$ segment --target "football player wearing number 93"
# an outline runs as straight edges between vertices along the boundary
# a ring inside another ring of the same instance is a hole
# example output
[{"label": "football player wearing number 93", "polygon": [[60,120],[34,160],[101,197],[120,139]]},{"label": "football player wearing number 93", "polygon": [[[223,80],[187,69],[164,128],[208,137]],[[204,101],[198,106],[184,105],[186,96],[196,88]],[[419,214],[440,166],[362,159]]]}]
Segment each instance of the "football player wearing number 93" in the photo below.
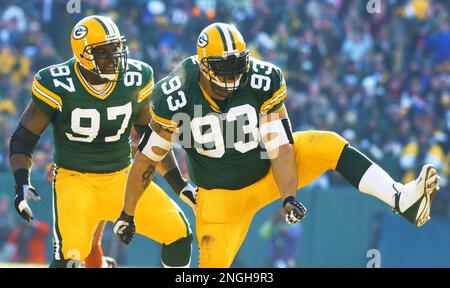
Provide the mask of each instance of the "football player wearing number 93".
[{"label": "football player wearing number 93", "polygon": [[242,36],[235,26],[222,23],[214,23],[205,28],[200,34],[197,43],[197,55],[182,61],[173,72],[156,84],[152,97],[152,131],[147,131],[142,140],[130,173],[125,195],[124,214],[133,215],[143,190],[141,180],[148,169],[154,169],[160,158],[170,151],[173,141],[178,139],[186,151],[189,176],[200,187],[192,204],[196,212],[196,234],[199,245],[199,267],[229,267],[245,237],[253,217],[258,210],[281,197],[288,224],[293,224],[305,217],[306,209],[296,198],[296,191],[308,184],[328,170],[334,169],[358,189],[383,201],[416,226],[422,226],[429,218],[431,201],[439,187],[439,179],[433,166],[425,165],[416,181],[404,185],[393,180],[387,173],[335,133],[326,131],[305,131],[292,133],[286,109],[283,102],[286,96],[286,83],[280,69],[274,65],[251,57]]},{"label": "football player wearing number 93", "polygon": [[[74,26],[71,36],[71,45],[75,57],[65,62],[41,70],[35,75],[32,87],[32,99],[22,116],[20,122],[10,141],[10,163],[16,182],[15,208],[27,222],[34,218],[27,201],[40,199],[30,182],[31,159],[33,150],[41,134],[50,123],[53,128],[55,149],[53,157],[55,165],[53,180],[53,219],[54,257],[50,267],[67,267],[68,263],[81,263],[90,253],[95,229],[101,220],[113,221],[119,217],[124,200],[124,191],[131,162],[130,132],[133,125],[138,133],[143,135],[150,121],[149,99],[153,89],[153,72],[150,66],[142,62],[127,58],[127,46],[115,23],[109,17],[91,16],[83,19]],[[184,267],[190,264],[192,233],[183,213],[161,188],[150,181],[156,170],[147,170],[140,187],[147,191],[137,208],[132,225],[122,225],[116,233],[137,232],[162,244],[161,259],[165,267]],[[172,153],[168,153],[158,168],[177,194],[195,194],[195,189],[182,178]],[[131,238],[123,241],[128,244]],[[125,217],[130,223],[131,217]]]}]

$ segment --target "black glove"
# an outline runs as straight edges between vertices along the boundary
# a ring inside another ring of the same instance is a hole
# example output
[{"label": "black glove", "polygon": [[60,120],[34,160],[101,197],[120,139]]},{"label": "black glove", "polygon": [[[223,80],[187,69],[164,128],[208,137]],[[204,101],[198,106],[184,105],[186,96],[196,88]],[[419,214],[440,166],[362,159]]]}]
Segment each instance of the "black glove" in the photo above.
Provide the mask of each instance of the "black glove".
[{"label": "black glove", "polygon": [[193,187],[191,184],[187,183],[187,185],[181,190],[180,195],[179,195],[182,200],[190,206],[195,212],[197,203],[196,200],[198,188]]},{"label": "black glove", "polygon": [[166,173],[164,177],[176,194],[195,211],[196,205],[196,201],[197,193],[198,189],[193,186],[182,177],[182,173],[177,166]]},{"label": "black glove", "polygon": [[120,216],[116,221],[114,225],[114,232],[120,241],[127,245],[131,242],[134,237],[135,233],[135,230],[134,217],[127,214],[123,211],[122,212]]},{"label": "black glove", "polygon": [[303,204],[298,201],[297,200],[294,196],[288,196],[283,202],[283,207],[285,212],[286,218],[285,218],[287,223],[290,224],[294,224],[302,220],[305,216],[307,211]]},{"label": "black glove", "polygon": [[33,214],[31,209],[28,204],[28,201],[31,199],[38,202],[41,198],[37,193],[34,187],[31,186],[29,182],[29,171],[25,169],[19,169],[14,173],[15,183],[16,181],[15,190],[14,205],[17,212],[23,219],[29,222],[33,219]]}]

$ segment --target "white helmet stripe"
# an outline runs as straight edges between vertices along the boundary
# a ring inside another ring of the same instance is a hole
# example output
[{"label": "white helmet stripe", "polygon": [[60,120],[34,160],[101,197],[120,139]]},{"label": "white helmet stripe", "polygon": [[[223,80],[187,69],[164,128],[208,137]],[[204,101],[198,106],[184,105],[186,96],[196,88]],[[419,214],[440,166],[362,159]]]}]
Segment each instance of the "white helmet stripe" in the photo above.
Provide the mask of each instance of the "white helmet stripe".
[{"label": "white helmet stripe", "polygon": [[115,34],[119,35],[120,34],[119,30],[117,26],[114,22],[112,22],[112,26],[115,33]]},{"label": "white helmet stripe", "polygon": [[230,31],[226,26],[226,25],[222,23],[218,23],[218,25],[222,31],[225,37],[225,39],[227,47],[227,51],[231,51],[233,50],[232,43],[232,34],[231,36]]},{"label": "white helmet stripe", "polygon": [[114,29],[113,25],[111,24],[114,24],[112,20],[108,17],[100,16],[95,16],[94,18],[102,25],[105,30],[105,31],[108,36],[112,36],[113,35],[118,34]]},{"label": "white helmet stripe", "polygon": [[110,28],[110,35],[118,35],[120,34],[119,31],[118,27],[116,25],[110,18],[106,18],[107,20],[107,24],[109,30]]},{"label": "white helmet stripe", "polygon": [[110,18],[106,18],[107,17],[103,18],[103,19],[108,30],[108,34],[110,35],[114,35],[115,33],[115,32],[111,24],[111,22],[112,22]]}]

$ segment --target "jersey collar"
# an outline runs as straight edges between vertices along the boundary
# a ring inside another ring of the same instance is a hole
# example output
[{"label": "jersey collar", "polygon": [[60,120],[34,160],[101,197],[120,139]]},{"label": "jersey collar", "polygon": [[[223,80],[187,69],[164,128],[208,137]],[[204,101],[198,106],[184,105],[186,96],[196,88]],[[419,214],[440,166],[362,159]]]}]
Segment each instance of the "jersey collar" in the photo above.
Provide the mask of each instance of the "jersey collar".
[{"label": "jersey collar", "polygon": [[222,112],[219,106],[205,90],[199,82],[198,85],[199,86],[201,90],[203,95],[207,101],[210,105],[213,110],[218,113],[220,113]]},{"label": "jersey collar", "polygon": [[80,83],[81,83],[88,93],[97,98],[103,100],[107,98],[114,90],[117,83],[117,81],[113,81],[108,83],[106,87],[103,91],[98,91],[91,86],[85,78],[84,78],[79,69],[79,65],[77,61],[75,61],[74,66],[75,73]]}]

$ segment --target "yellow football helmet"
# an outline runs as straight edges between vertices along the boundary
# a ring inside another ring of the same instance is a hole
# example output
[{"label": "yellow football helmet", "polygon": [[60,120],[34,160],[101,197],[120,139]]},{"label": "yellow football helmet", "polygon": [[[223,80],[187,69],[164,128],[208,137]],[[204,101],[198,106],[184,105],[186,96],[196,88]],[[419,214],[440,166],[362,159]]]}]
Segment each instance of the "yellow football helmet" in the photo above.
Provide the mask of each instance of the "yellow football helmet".
[{"label": "yellow football helmet", "polygon": [[[126,70],[127,58],[128,50],[124,36],[121,35],[117,26],[110,18],[96,15],[83,18],[73,28],[71,36],[71,46],[76,60],[86,69],[109,81],[113,81],[117,79],[117,75]],[[104,60],[109,61],[111,68],[101,68],[98,62],[104,62]]]},{"label": "yellow football helmet", "polygon": [[241,34],[234,25],[222,23],[214,23],[203,29],[198,38],[197,45],[197,55],[200,66],[200,71],[210,82],[212,87],[219,95],[221,91],[233,92],[244,86],[247,82],[247,73],[249,70],[249,51],[246,47],[246,44]]}]

